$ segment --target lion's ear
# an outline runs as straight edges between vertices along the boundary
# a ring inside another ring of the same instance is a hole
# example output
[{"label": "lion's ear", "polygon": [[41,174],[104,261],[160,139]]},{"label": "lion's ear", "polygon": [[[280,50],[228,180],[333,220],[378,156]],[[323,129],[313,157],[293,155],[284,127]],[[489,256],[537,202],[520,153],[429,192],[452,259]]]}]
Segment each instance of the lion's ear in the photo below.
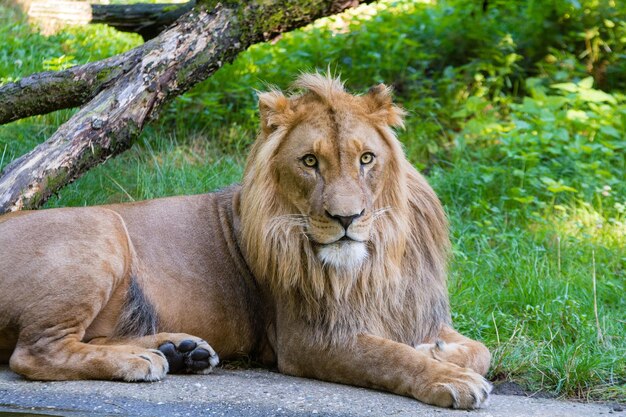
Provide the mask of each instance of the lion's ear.
[{"label": "lion's ear", "polygon": [[370,88],[370,89],[363,99],[371,117],[379,123],[384,123],[390,126],[397,127],[403,127],[405,111],[393,103],[392,98],[392,89],[383,84],[379,84]]},{"label": "lion's ear", "polygon": [[291,108],[289,99],[283,95],[279,90],[272,90],[268,92],[259,93],[259,106],[261,125],[264,133],[268,134],[275,130],[279,126],[287,124],[291,115],[293,112]]}]

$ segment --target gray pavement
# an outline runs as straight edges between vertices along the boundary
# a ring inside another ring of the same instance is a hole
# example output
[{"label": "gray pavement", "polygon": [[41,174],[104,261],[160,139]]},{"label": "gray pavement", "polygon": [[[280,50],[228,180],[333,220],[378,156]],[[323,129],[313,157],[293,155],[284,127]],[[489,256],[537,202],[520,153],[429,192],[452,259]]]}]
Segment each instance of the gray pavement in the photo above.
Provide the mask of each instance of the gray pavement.
[{"label": "gray pavement", "polygon": [[613,406],[558,401],[551,399],[504,395],[492,395],[489,407],[469,412],[442,409],[425,405],[411,399],[376,391],[286,376],[264,370],[235,370],[217,369],[212,375],[168,375],[164,381],[153,383],[132,383],[97,381],[47,382],[27,381],[0,365],[0,417],[12,410],[53,415],[76,416],[230,416],[410,416],[437,417],[459,416],[504,417],[576,417],[607,416],[626,417],[626,413]]}]

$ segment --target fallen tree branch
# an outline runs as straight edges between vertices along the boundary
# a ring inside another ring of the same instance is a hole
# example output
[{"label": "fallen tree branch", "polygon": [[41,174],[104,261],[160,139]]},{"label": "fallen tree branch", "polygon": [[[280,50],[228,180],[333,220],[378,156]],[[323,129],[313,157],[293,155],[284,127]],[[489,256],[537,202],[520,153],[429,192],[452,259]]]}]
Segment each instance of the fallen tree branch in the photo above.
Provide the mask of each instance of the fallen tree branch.
[{"label": "fallen tree branch", "polygon": [[73,181],[91,167],[129,148],[148,121],[157,115],[165,103],[211,75],[225,63],[233,60],[237,54],[252,44],[272,38],[277,34],[305,25],[317,18],[341,11],[358,3],[354,1],[320,0],[308,1],[250,0],[245,2],[235,2],[224,5],[219,3],[209,12],[203,6],[186,14],[173,26],[139,48],[137,61],[104,88],[46,141],[27,154],[14,161],[5,168],[0,179],[0,213],[38,207],[63,186]]},{"label": "fallen tree branch", "polygon": [[44,26],[55,26],[71,24],[78,25],[83,25],[91,23],[103,23],[122,31],[139,33],[146,41],[153,38],[184,14],[193,8],[195,1],[190,1],[186,3],[150,4],[141,3],[129,4],[91,4],[87,2],[67,0],[36,0],[31,2],[27,15]]},{"label": "fallen tree branch", "polygon": [[190,1],[182,4],[143,4],[121,5],[100,5],[96,4],[92,5],[92,19],[91,23],[102,23],[113,27],[121,31],[139,33],[145,41],[154,38],[168,26],[195,6],[195,1]]},{"label": "fallen tree branch", "polygon": [[[20,80],[0,86],[0,125],[27,117],[36,115],[45,114],[53,111],[80,106],[91,100],[101,91],[134,66],[142,55],[144,48],[139,47],[125,53],[104,60],[73,67],[62,71],[48,71],[31,75]],[[92,5],[75,1],[60,1],[67,4],[68,11],[62,13],[57,9],[57,13],[74,16],[79,15],[84,6],[98,10],[102,7],[112,7],[116,9],[114,15],[120,15],[128,11],[128,21],[119,20],[120,26],[140,18],[141,11],[125,10],[137,5],[119,5],[106,6]],[[177,7],[174,11],[167,12],[169,17],[163,21],[152,20],[146,23],[145,30],[164,30],[160,25],[165,23],[170,24],[185,11],[189,11],[196,1],[191,1]],[[31,11],[34,7],[40,18],[47,15],[36,4],[48,2],[31,3]],[[160,4],[151,5],[140,6],[156,6],[160,9],[167,5]],[[95,15],[105,19],[103,12]]]},{"label": "fallen tree branch", "polygon": [[53,111],[80,106],[91,100],[101,91],[136,65],[143,53],[143,47],[138,47],[126,53],[109,58],[104,60],[73,67],[62,71],[48,71],[31,75],[18,81],[0,86],[0,125],[27,117],[36,115],[45,114]]},{"label": "fallen tree branch", "polygon": [[[31,75],[20,80],[0,86],[0,125],[31,116],[45,114],[53,111],[80,106],[91,100],[101,91],[137,64],[145,49],[141,46],[122,54],[104,60],[77,66],[61,71],[48,71]],[[74,21],[89,21],[87,17],[82,16],[85,7],[98,9],[103,6],[116,8],[115,15],[121,14],[126,9],[136,5],[122,5],[102,6],[74,1],[61,0],[52,3],[58,7],[58,3],[69,4],[59,9],[55,9],[58,16],[73,16]],[[167,20],[169,25],[177,19],[169,19],[177,17],[190,10],[196,1],[190,1],[177,7],[175,11],[171,11]],[[31,3],[30,12],[34,9],[38,18],[42,18],[47,15],[43,6],[52,7],[46,2]],[[139,12],[130,10],[128,23],[139,16]],[[165,29],[157,24],[145,26],[147,30]],[[140,6],[167,6],[162,4],[145,5]],[[96,14],[94,18],[104,18],[102,14]],[[122,20],[119,25],[125,25]]]}]

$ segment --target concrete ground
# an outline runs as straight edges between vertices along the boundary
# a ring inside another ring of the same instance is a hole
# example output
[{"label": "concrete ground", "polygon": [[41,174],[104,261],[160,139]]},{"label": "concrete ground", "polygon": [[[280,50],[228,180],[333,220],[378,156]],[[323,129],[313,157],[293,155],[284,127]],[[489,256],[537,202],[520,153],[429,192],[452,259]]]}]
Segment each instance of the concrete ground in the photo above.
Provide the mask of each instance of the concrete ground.
[{"label": "concrete ground", "polygon": [[276,416],[398,416],[445,417],[451,416],[518,417],[559,417],[626,416],[620,407],[505,395],[493,395],[488,408],[472,411],[455,411],[428,406],[411,399],[376,391],[286,376],[264,370],[233,370],[217,369],[213,374],[205,376],[193,375],[178,376],[170,375],[163,381],[154,383],[134,383],[91,381],[53,382],[33,382],[25,380],[0,365],[0,416],[10,416],[2,413],[15,411],[68,416]]}]

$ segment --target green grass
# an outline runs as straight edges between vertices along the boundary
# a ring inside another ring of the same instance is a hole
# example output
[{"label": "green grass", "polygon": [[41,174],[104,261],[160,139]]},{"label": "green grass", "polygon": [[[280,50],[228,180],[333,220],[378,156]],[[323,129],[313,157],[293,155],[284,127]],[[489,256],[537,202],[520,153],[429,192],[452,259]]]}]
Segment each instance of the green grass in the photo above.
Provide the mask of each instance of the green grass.
[{"label": "green grass", "polygon": [[[626,276],[624,251],[625,235],[617,230],[598,231],[595,221],[583,227],[589,213],[585,211],[570,214],[569,219],[562,216],[546,216],[546,223],[522,227],[504,213],[494,210],[490,216],[473,216],[470,209],[454,203],[447,205],[452,224],[454,247],[454,256],[449,284],[454,322],[462,332],[487,342],[494,355],[490,376],[495,379],[520,382],[530,390],[545,390],[554,394],[583,398],[625,398],[624,384],[624,284]],[[449,188],[449,181],[459,180],[453,185],[462,187],[470,170],[456,169],[439,173],[432,179],[436,189]],[[594,302],[598,308],[599,328],[595,323]],[[593,286],[594,273],[597,281],[597,293],[594,301]]]},{"label": "green grass", "polygon": [[[489,378],[517,382],[530,391],[540,390],[567,397],[626,401],[626,136],[626,59],[626,9],[616,2],[595,0],[542,2],[536,1],[491,1],[487,13],[471,0],[440,1],[436,4],[390,0],[316,22],[307,28],[283,36],[278,42],[254,46],[200,85],[170,104],[159,120],[146,129],[130,151],[93,170],[46,203],[47,208],[126,201],[213,190],[240,180],[247,147],[255,138],[258,122],[255,91],[271,83],[285,89],[300,71],[330,67],[341,74],[351,89],[363,91],[379,81],[394,85],[398,101],[408,110],[407,129],[398,133],[412,162],[427,173],[450,217],[454,250],[449,286],[455,326],[468,335],[484,341],[495,355]],[[37,34],[14,9],[0,5],[0,39],[9,39],[0,46],[0,82],[11,81],[37,71],[100,59],[140,44],[140,38],[98,26],[66,30],[50,38]],[[0,167],[44,140],[73,113],[68,110],[30,118],[0,127]]]}]

